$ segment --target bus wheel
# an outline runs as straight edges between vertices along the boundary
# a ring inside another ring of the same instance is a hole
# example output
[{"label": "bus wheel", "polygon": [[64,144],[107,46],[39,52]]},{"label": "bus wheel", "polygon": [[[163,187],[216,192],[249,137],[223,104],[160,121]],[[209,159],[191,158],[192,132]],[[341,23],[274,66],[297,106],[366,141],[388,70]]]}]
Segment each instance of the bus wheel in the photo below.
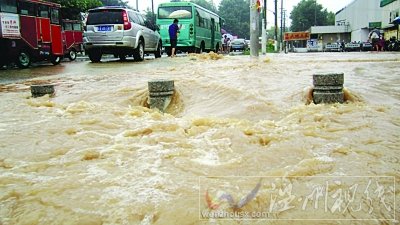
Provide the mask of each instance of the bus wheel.
[{"label": "bus wheel", "polygon": [[60,64],[61,61],[61,57],[59,56],[52,55],[51,58],[51,63],[54,65],[56,65]]},{"label": "bus wheel", "polygon": [[159,42],[156,52],[153,54],[155,54],[155,58],[160,58],[162,55],[162,44],[163,43]]},{"label": "bus wheel", "polygon": [[77,57],[76,51],[73,49],[72,48],[68,55],[69,59],[72,61],[74,61]]},{"label": "bus wheel", "polygon": [[17,62],[16,62],[18,67],[23,69],[24,68],[28,68],[30,66],[31,62],[31,58],[29,54],[24,50],[22,50],[19,54],[17,58]]},{"label": "bus wheel", "polygon": [[219,44],[216,45],[215,53],[218,53],[220,49]]},{"label": "bus wheel", "polygon": [[90,51],[88,54],[89,58],[93,63],[97,63],[101,61],[102,55],[103,54],[99,51]]},{"label": "bus wheel", "polygon": [[196,53],[202,54],[205,50],[204,43],[205,42],[202,42],[200,48],[198,48],[196,49]]},{"label": "bus wheel", "polygon": [[138,46],[135,50],[133,55],[135,60],[138,61],[143,61],[144,59],[144,48],[143,41],[141,40],[139,40]]}]

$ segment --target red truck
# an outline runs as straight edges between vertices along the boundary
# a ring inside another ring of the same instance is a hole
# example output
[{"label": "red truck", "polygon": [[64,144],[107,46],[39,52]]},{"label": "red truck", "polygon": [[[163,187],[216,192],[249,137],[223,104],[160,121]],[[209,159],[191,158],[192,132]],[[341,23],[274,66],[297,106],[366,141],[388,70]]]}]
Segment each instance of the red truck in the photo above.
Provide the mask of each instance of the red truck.
[{"label": "red truck", "polygon": [[64,49],[62,33],[62,24],[60,12],[61,5],[39,0],[8,0],[0,2],[0,66],[10,63],[16,63],[19,68],[28,68],[32,62],[49,60],[55,65],[60,63],[61,59],[64,55]]},{"label": "red truck", "polygon": [[72,61],[76,59],[78,51],[80,53],[84,52],[83,51],[83,33],[82,24],[80,21],[74,20],[63,20],[63,32],[64,50],[65,56],[66,56]]}]

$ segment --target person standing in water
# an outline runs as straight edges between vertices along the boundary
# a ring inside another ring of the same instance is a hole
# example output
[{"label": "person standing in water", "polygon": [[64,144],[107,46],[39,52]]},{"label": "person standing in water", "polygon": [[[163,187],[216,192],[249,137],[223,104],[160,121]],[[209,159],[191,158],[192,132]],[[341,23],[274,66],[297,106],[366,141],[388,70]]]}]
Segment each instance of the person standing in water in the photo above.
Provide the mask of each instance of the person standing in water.
[{"label": "person standing in water", "polygon": [[174,19],[173,24],[172,23],[169,27],[169,33],[171,48],[171,57],[175,57],[175,51],[176,51],[178,35],[180,31],[179,30],[178,24],[179,20],[178,19]]}]

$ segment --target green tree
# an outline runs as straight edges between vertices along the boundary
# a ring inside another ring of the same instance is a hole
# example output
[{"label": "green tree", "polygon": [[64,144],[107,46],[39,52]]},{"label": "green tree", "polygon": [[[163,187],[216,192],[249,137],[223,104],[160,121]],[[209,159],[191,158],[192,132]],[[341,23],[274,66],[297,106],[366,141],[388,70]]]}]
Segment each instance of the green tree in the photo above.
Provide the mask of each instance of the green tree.
[{"label": "green tree", "polygon": [[249,0],[222,0],[219,6],[219,14],[225,21],[223,28],[233,35],[237,35],[241,38],[249,38],[250,28],[250,4]]},{"label": "green tree", "polygon": [[61,9],[61,14],[63,19],[80,19],[80,13],[83,12],[87,11],[88,9],[95,8],[95,7],[102,6],[102,2],[98,0],[49,0],[52,2],[56,3],[61,4],[62,8]]},{"label": "green tree", "polygon": [[63,19],[80,19],[80,14],[81,12],[85,12],[89,9],[105,5],[112,6],[123,6],[128,7],[128,3],[126,1],[120,0],[49,0],[52,2],[56,3],[61,4],[62,8],[61,9],[61,14]]},{"label": "green tree", "polygon": [[291,22],[292,20],[291,29],[293,31],[303,31],[308,29],[312,26],[320,26],[333,25],[331,19],[332,21],[332,14],[328,13],[327,9],[324,9],[322,5],[318,4],[316,0],[301,0],[293,9],[290,16]]},{"label": "green tree", "polygon": [[100,0],[104,6],[121,6],[128,7],[128,3],[127,1],[119,0]]},{"label": "green tree", "polygon": [[331,12],[329,12],[327,18],[327,25],[335,25],[335,13]]},{"label": "green tree", "polygon": [[216,13],[218,12],[216,7],[213,1],[211,0],[191,0],[191,2],[203,7],[204,8]]},{"label": "green tree", "polygon": [[152,11],[150,8],[147,8],[144,13],[144,16],[146,20],[147,21],[152,22],[150,23],[156,24],[156,16],[155,12],[154,15]]}]

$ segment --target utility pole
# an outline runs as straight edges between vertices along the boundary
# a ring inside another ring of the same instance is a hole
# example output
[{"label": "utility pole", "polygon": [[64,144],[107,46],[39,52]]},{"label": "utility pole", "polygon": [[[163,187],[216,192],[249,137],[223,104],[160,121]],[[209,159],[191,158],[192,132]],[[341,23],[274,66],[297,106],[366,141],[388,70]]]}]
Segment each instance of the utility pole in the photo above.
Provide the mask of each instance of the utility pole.
[{"label": "utility pole", "polygon": [[280,51],[282,51],[283,39],[283,0],[281,0],[281,19],[280,23],[281,21],[280,38]]},{"label": "utility pole", "polygon": [[316,22],[317,20],[317,14],[316,16],[317,12],[317,0],[315,0],[314,15],[314,26],[317,26]]},{"label": "utility pole", "polygon": [[[283,10],[283,33],[287,32],[286,31],[286,10]],[[285,53],[287,53],[287,42],[283,42],[286,44],[283,45]]]},{"label": "utility pole", "polygon": [[263,16],[262,23],[262,54],[265,55],[266,53],[266,48],[267,42],[266,31],[267,23],[266,25],[267,17],[267,0],[264,0]]},{"label": "utility pole", "polygon": [[251,0],[250,3],[250,55],[253,57],[258,57],[259,55],[259,14],[257,6],[257,0]]},{"label": "utility pole", "polygon": [[136,0],[136,10],[139,11],[138,0]]},{"label": "utility pole", "polygon": [[278,5],[277,0],[275,0],[275,37],[274,35],[275,43],[275,51],[279,50],[278,49],[277,43],[278,41],[278,17],[277,19],[278,15]]},{"label": "utility pole", "polygon": [[152,4],[152,17],[153,21],[152,21],[155,25],[155,19],[154,6],[154,0],[151,0]]}]

